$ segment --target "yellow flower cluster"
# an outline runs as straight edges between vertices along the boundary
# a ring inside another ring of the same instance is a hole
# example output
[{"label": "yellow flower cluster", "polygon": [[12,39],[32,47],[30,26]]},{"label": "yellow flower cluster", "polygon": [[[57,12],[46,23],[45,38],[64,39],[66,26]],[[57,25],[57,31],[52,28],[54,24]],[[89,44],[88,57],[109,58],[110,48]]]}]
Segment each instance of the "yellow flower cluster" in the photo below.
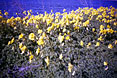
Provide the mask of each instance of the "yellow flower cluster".
[{"label": "yellow flower cluster", "polygon": [[84,22],[83,25],[83,26],[87,26],[89,24],[89,20],[88,20]]},{"label": "yellow flower cluster", "polygon": [[[32,11],[33,10],[25,11],[22,13],[26,16],[22,18],[18,17],[12,17],[6,20],[6,23],[13,27],[14,27],[18,24],[16,23],[21,23],[25,26],[27,27],[28,26],[33,28],[33,27],[37,28],[35,29],[37,33],[35,33],[33,32],[28,35],[28,39],[34,41],[40,46],[47,44],[45,43],[48,38],[45,38],[49,36],[45,33],[51,34],[52,31],[61,30],[62,28],[62,30],[58,36],[57,34],[57,38],[60,43],[61,43],[65,40],[71,40],[70,37],[70,30],[67,29],[67,27],[72,26],[74,31],[80,31],[78,30],[82,27],[86,27],[86,28],[91,25],[91,19],[96,16],[96,19],[97,21],[107,23],[107,26],[101,25],[100,24],[99,31],[95,28],[97,27],[92,28],[92,32],[97,33],[99,33],[100,37],[96,40],[103,41],[104,39],[104,34],[105,36],[108,32],[109,33],[113,34],[114,32],[116,33],[117,31],[114,30],[110,24],[113,23],[111,24],[115,26],[117,25],[116,18],[112,18],[117,16],[117,14],[115,14],[116,9],[112,7],[108,8],[101,7],[97,9],[91,8],[80,8],[75,11],[73,10],[67,14],[66,9],[63,9],[63,13],[57,12],[55,14],[51,12],[49,15],[46,11],[45,14],[31,15]],[[27,49],[27,47],[21,43],[20,42],[19,47],[22,52],[22,55]],[[73,67],[73,66],[70,62],[68,65],[68,69],[70,73]],[[48,56],[45,60],[45,61],[48,67],[49,64],[49,59]],[[30,63],[33,58],[33,55],[30,53],[29,59]],[[18,38],[19,39],[21,39],[25,36],[23,35],[25,34],[21,33]],[[38,47],[36,50],[36,51],[37,56],[40,52],[40,48]],[[83,22],[84,18],[84,14],[89,16],[87,18],[87,20]],[[14,41],[14,37],[12,40],[8,42],[8,45],[12,44]],[[81,40],[79,44],[83,47],[84,46],[84,42]],[[110,49],[114,48],[113,47],[112,44],[109,44],[108,47]],[[91,46],[91,42],[90,41],[87,45],[87,49],[88,48]],[[100,46],[100,42],[96,42],[95,46]],[[3,17],[1,11],[0,12],[0,19],[4,18]],[[63,58],[62,54],[60,54],[59,59],[61,59]],[[8,12],[5,12],[4,15],[8,16]],[[117,41],[115,41],[115,44],[117,44]],[[45,28],[45,31],[42,29]],[[64,35],[60,34],[63,33]],[[43,26],[43,27],[41,26],[42,24]]]},{"label": "yellow flower cluster", "polygon": [[43,45],[44,43],[43,36],[41,36],[37,42],[38,45]]}]

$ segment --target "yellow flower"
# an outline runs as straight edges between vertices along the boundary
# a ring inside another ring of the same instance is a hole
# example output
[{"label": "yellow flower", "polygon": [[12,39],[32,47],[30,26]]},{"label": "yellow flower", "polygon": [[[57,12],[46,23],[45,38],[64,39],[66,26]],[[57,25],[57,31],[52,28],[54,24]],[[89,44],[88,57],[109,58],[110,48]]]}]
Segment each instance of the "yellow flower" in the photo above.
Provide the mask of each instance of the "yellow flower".
[{"label": "yellow flower", "polygon": [[105,39],[102,39],[102,36],[101,36],[97,39],[101,41]]},{"label": "yellow flower", "polygon": [[47,27],[52,21],[52,19],[47,19],[47,22],[46,20],[47,23]]},{"label": "yellow flower", "polygon": [[26,11],[25,11],[22,13],[26,15]]},{"label": "yellow flower", "polygon": [[107,25],[107,28],[110,29],[110,27],[111,26]]},{"label": "yellow flower", "polygon": [[30,33],[29,35],[29,39],[32,40],[34,40],[35,36],[35,34],[34,33]]},{"label": "yellow flower", "polygon": [[64,39],[69,40],[70,38],[70,36],[66,36],[66,38]]},{"label": "yellow flower", "polygon": [[19,45],[20,50],[22,48],[23,44],[21,42]]},{"label": "yellow flower", "polygon": [[108,47],[110,49],[114,48],[113,47],[112,44],[109,44]]},{"label": "yellow flower", "polygon": [[104,65],[107,66],[108,64],[108,63],[104,61]]},{"label": "yellow flower", "polygon": [[61,60],[62,60],[63,57],[61,53],[59,56],[60,61]]},{"label": "yellow flower", "polygon": [[8,45],[12,44],[14,41],[14,36],[11,41],[8,42]]},{"label": "yellow flower", "polygon": [[117,44],[117,40],[115,40],[115,46]]},{"label": "yellow flower", "polygon": [[40,52],[40,48],[37,48],[36,52],[37,56]]},{"label": "yellow flower", "polygon": [[50,61],[48,57],[48,55],[45,60],[45,61],[48,67]]},{"label": "yellow flower", "polygon": [[75,30],[79,29],[79,26],[75,26],[74,29]]},{"label": "yellow flower", "polygon": [[63,32],[66,32],[66,28],[65,29],[64,27]]},{"label": "yellow flower", "polygon": [[27,47],[25,46],[24,46],[21,48],[19,49],[23,52],[21,53],[22,55],[25,51]]},{"label": "yellow flower", "polygon": [[83,26],[87,26],[89,24],[89,20],[88,20],[84,22],[83,25]]},{"label": "yellow flower", "polygon": [[83,48],[83,41],[81,39],[80,44]]},{"label": "yellow flower", "polygon": [[100,46],[100,43],[98,41],[95,46]]},{"label": "yellow flower", "polygon": [[68,34],[64,33],[64,37],[65,36]]},{"label": "yellow flower", "polygon": [[60,21],[57,19],[55,19],[55,23],[58,23]]},{"label": "yellow flower", "polygon": [[68,65],[68,71],[71,72],[72,72],[73,66],[70,62]]},{"label": "yellow flower", "polygon": [[52,29],[52,27],[48,27],[47,30],[48,34]]},{"label": "yellow flower", "polygon": [[31,54],[29,57],[29,62],[31,63],[34,56]]},{"label": "yellow flower", "polygon": [[40,28],[39,27],[36,23],[36,28]]},{"label": "yellow flower", "polygon": [[64,40],[64,36],[59,35],[58,39],[60,43]]},{"label": "yellow flower", "polygon": [[18,39],[19,39],[23,38],[23,34],[22,33],[20,34]]},{"label": "yellow flower", "polygon": [[117,22],[112,23],[116,26],[117,24]]},{"label": "yellow flower", "polygon": [[63,12],[67,11],[65,10],[67,9],[63,9]]},{"label": "yellow flower", "polygon": [[2,18],[1,14],[0,16],[0,20]]},{"label": "yellow flower", "polygon": [[92,31],[95,32],[95,28],[93,28]]},{"label": "yellow flower", "polygon": [[114,31],[113,29],[107,29],[107,32],[112,34]]},{"label": "yellow flower", "polygon": [[44,32],[43,31],[42,37],[46,37],[46,33]]},{"label": "yellow flower", "polygon": [[43,45],[44,43],[43,39],[41,37],[37,42],[38,45]]},{"label": "yellow flower", "polygon": [[103,30],[104,28],[104,26],[102,25],[100,25],[100,30]]},{"label": "yellow flower", "polygon": [[105,34],[107,33],[107,30],[105,28],[104,30],[100,30],[100,33]]},{"label": "yellow flower", "polygon": [[90,45],[91,47],[91,42],[89,42],[87,46],[88,49]]},{"label": "yellow flower", "polygon": [[5,12],[4,15],[8,15],[8,12]]},{"label": "yellow flower", "polygon": [[38,31],[38,34],[41,34],[42,32],[42,30],[40,28]]}]

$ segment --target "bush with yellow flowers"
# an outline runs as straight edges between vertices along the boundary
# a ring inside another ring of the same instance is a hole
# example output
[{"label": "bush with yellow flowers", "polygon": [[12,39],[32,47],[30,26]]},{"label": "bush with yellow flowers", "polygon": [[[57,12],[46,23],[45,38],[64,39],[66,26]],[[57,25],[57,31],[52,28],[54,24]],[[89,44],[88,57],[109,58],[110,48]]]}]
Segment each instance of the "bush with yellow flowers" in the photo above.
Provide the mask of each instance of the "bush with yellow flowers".
[{"label": "bush with yellow flowers", "polygon": [[87,8],[78,8],[78,9],[74,11],[73,9],[71,12],[67,13],[65,8],[62,13],[58,12],[54,13],[53,12],[49,13],[45,12],[44,14],[33,15],[31,10],[22,12],[24,17],[15,17],[7,18],[3,17],[5,16],[7,17],[8,13],[6,12],[2,14],[1,12],[0,17],[0,43],[1,47],[0,48],[1,53],[0,54],[1,57],[0,68],[3,72],[1,72],[1,77],[23,77],[34,78],[32,77],[41,78],[95,78],[113,78],[116,66],[115,63],[115,59],[117,48],[117,31],[116,22],[117,18],[116,16],[116,12],[115,12],[117,9],[111,6],[110,8],[101,7],[97,9],[91,8],[85,7]]}]

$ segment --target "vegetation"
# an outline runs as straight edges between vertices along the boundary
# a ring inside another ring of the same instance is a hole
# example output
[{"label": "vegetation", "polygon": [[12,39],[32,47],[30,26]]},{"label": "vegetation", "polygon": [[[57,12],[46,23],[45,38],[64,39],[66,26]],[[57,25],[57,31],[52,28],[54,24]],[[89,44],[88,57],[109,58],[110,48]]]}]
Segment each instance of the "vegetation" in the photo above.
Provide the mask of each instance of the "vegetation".
[{"label": "vegetation", "polygon": [[31,10],[23,12],[24,17],[20,17],[17,12],[17,17],[14,17],[8,18],[8,12],[2,13],[0,10],[0,66],[0,77],[2,78],[9,77],[13,78],[17,77],[40,78],[91,78],[114,78],[115,76],[115,72],[117,72],[115,63],[117,52],[117,15],[116,13],[117,9],[111,6],[112,7],[101,7],[97,9],[91,8],[85,7],[87,8],[79,8],[75,11],[73,10],[70,12],[68,14],[64,8],[63,13],[58,12],[56,13],[51,12],[49,15],[46,11],[45,14],[32,15],[32,11]]}]

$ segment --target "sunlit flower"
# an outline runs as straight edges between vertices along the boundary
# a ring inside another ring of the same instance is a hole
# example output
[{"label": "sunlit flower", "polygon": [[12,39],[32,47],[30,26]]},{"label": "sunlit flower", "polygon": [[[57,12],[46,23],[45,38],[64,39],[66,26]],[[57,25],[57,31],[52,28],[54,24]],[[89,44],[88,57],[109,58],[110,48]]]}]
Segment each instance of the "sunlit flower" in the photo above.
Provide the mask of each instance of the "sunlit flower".
[{"label": "sunlit flower", "polygon": [[40,28],[39,27],[36,23],[36,28]]},{"label": "sunlit flower", "polygon": [[25,11],[22,13],[26,15],[26,11]]},{"label": "sunlit flower", "polygon": [[112,23],[116,26],[117,24],[117,22]]},{"label": "sunlit flower", "polygon": [[41,34],[42,32],[42,30],[40,28],[38,31],[38,34]]},{"label": "sunlit flower", "polygon": [[89,42],[87,46],[88,49],[90,45],[91,47],[91,42]]},{"label": "sunlit flower", "polygon": [[29,62],[31,63],[34,56],[31,54],[29,57]]},{"label": "sunlit flower", "polygon": [[23,52],[20,54],[23,54],[27,48],[28,47],[24,46],[19,49]]},{"label": "sunlit flower", "polygon": [[92,28],[92,31],[95,32],[95,28]]},{"label": "sunlit flower", "polygon": [[60,21],[57,19],[55,19],[55,23],[58,23]]},{"label": "sunlit flower", "polygon": [[98,41],[95,46],[100,46],[100,43]]},{"label": "sunlit flower", "polygon": [[23,37],[24,35],[22,33],[20,34],[18,39],[24,38]]},{"label": "sunlit flower", "polygon": [[100,25],[100,30],[103,30],[104,28],[104,26],[102,25]]},{"label": "sunlit flower", "polygon": [[112,44],[109,44],[108,47],[110,49],[114,48],[113,47]]},{"label": "sunlit flower", "polygon": [[107,28],[110,29],[110,27],[111,26],[107,25]]},{"label": "sunlit flower", "polygon": [[62,61],[63,56],[61,53],[59,56],[60,61],[61,59]]},{"label": "sunlit flower", "polygon": [[59,35],[58,39],[60,43],[64,40],[64,36]]},{"label": "sunlit flower", "polygon": [[105,61],[104,60],[104,65],[107,66],[109,64]]},{"label": "sunlit flower", "polygon": [[45,60],[45,61],[47,65],[48,66],[50,62],[50,61],[48,57],[48,55]]},{"label": "sunlit flower", "polygon": [[41,36],[37,42],[38,45],[43,45],[44,43],[43,38]]},{"label": "sunlit flower", "polygon": [[89,24],[89,20],[88,20],[84,22],[83,25],[83,26],[87,26]]},{"label": "sunlit flower", "polygon": [[66,36],[66,38],[64,39],[69,40],[70,38],[70,36]]},{"label": "sunlit flower", "polygon": [[3,14],[7,16],[8,14],[8,12],[6,12]]},{"label": "sunlit flower", "polygon": [[43,38],[46,37],[46,33],[44,31],[42,35]]},{"label": "sunlit flower", "polygon": [[29,39],[32,40],[36,39],[35,38],[35,34],[34,33],[30,33],[29,35]]},{"label": "sunlit flower", "polygon": [[107,32],[112,34],[114,31],[113,29],[107,29]]},{"label": "sunlit flower", "polygon": [[104,39],[103,40],[101,35],[98,39],[98,40],[103,41]]},{"label": "sunlit flower", "polygon": [[117,40],[115,40],[115,46],[117,44]]},{"label": "sunlit flower", "polygon": [[104,30],[100,30],[101,35],[102,34],[106,34],[107,32],[107,30],[105,28]]},{"label": "sunlit flower", "polygon": [[64,27],[63,32],[66,32],[66,28],[65,29]]},{"label": "sunlit flower", "polygon": [[52,27],[48,27],[47,30],[48,34],[52,29]]},{"label": "sunlit flower", "polygon": [[73,66],[70,62],[68,65],[68,71],[71,72],[72,72]]},{"label": "sunlit flower", "polygon": [[14,36],[11,41],[8,42],[8,45],[12,44],[14,41]]},{"label": "sunlit flower", "polygon": [[79,29],[79,26],[75,26],[74,29],[75,30]]},{"label": "sunlit flower", "polygon": [[2,19],[2,16],[0,14],[0,19]]},{"label": "sunlit flower", "polygon": [[81,39],[80,44],[83,48],[83,44],[84,44],[82,40]]},{"label": "sunlit flower", "polygon": [[24,46],[23,45],[22,43],[19,43],[19,47],[20,49]]},{"label": "sunlit flower", "polygon": [[63,12],[67,11],[65,10],[67,9],[63,9]]},{"label": "sunlit flower", "polygon": [[40,52],[40,48],[38,47],[36,51],[37,56]]}]

